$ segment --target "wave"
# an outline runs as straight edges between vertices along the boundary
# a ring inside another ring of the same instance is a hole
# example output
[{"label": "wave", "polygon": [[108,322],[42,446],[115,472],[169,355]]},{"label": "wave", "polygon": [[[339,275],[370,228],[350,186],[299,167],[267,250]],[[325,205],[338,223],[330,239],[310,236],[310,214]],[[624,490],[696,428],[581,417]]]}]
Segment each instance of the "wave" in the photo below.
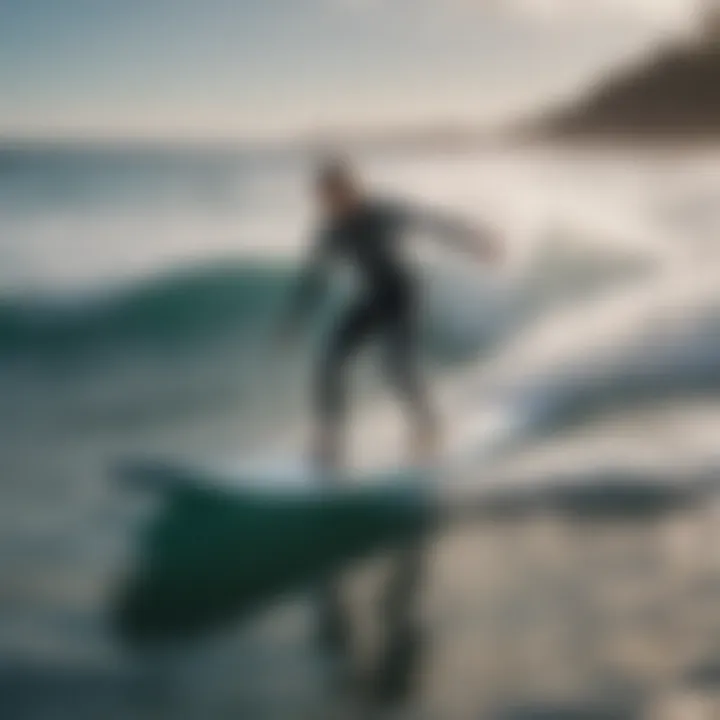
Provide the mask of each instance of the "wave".
[{"label": "wave", "polygon": [[604,415],[670,399],[720,394],[720,284],[716,268],[664,276],[600,303],[555,315],[505,348],[490,365],[474,369],[454,381],[452,389],[458,399],[456,405],[466,427],[465,440],[482,449],[513,446],[524,440],[561,432]]},{"label": "wave", "polygon": [[91,298],[0,299],[0,358],[30,354],[48,358],[102,351],[114,351],[128,348],[171,349],[221,338],[244,338],[250,329],[263,322],[276,307],[285,293],[292,275],[290,269],[266,265],[229,263],[191,269],[137,282],[115,292]]},{"label": "wave", "polygon": [[[0,297],[0,360],[34,357],[44,361],[140,351],[183,353],[207,349],[208,343],[254,343],[285,303],[297,272],[289,263],[232,259],[158,273],[99,294],[80,296],[27,297]],[[443,365],[474,358],[520,330],[540,316],[582,296],[602,292],[644,272],[648,268],[636,258],[608,255],[600,265],[596,254],[566,245],[551,245],[519,274],[506,281],[480,276],[475,269],[430,265],[422,269],[427,278],[428,298],[424,321],[428,355]],[[336,287],[319,322],[327,321],[329,312],[342,300],[343,290]],[[588,266],[594,267],[590,278]]]},{"label": "wave", "polygon": [[[499,459],[489,470],[485,463],[481,483],[488,498],[488,510],[520,512],[552,508],[576,518],[640,517],[683,507],[718,491],[720,463],[715,441],[720,417],[715,405],[700,401],[671,401],[660,405],[629,412],[625,411],[595,420],[590,427],[575,428],[559,437],[545,438]],[[450,495],[459,507],[478,494],[478,466],[470,464],[456,479]]]},{"label": "wave", "polygon": [[[0,299],[0,359],[33,357],[48,360],[147,350],[186,353],[218,343],[254,343],[281,311],[297,278],[297,272],[290,265],[228,262],[185,269],[154,276],[99,295],[81,297],[11,298]],[[447,361],[467,357],[500,334],[501,310],[479,287],[459,287],[452,277],[438,277],[429,282],[432,307],[425,316],[428,350],[435,359]],[[343,287],[334,287],[319,317],[316,332],[347,294]],[[470,316],[459,314],[452,320],[458,305],[471,308]]]}]

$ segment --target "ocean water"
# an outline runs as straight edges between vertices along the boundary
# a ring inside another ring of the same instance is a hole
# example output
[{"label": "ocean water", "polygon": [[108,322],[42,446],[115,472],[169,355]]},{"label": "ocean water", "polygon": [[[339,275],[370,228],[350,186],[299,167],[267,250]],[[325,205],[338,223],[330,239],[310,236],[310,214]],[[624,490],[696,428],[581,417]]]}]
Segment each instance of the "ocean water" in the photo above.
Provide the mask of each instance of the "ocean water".
[{"label": "ocean water", "polygon": [[[639,481],[681,488],[675,511],[650,525],[627,519],[621,530],[601,523],[590,530],[569,502],[559,514],[484,524],[439,542],[426,594],[438,645],[430,652],[424,679],[401,712],[410,717],[561,717],[546,708],[570,707],[565,717],[659,717],[677,702],[711,702],[686,677],[705,657],[720,658],[717,616],[720,565],[709,550],[715,502],[704,494],[700,509],[688,509],[685,496],[708,487],[720,458],[716,449],[720,418],[720,164],[717,150],[505,148],[360,156],[369,183],[383,193],[461,214],[498,229],[508,244],[508,263],[492,272],[421,237],[408,239],[408,253],[427,280],[423,343],[426,366],[453,444],[478,450],[466,474],[471,489],[493,481],[522,489],[563,479],[574,487],[602,487],[582,500],[586,510]],[[199,647],[178,648],[168,657],[136,657],[114,637],[107,618],[112,591],[131,559],[140,516],[137,498],[113,479],[113,467],[126,458],[146,456],[223,464],[244,457],[301,450],[309,428],[308,389],[314,354],[352,279],[339,283],[303,342],[281,358],[268,342],[311,234],[310,158],[298,152],[229,149],[24,146],[0,149],[0,715],[7,718],[104,717],[340,717],[353,703],[332,694],[310,636],[306,606],[292,602]],[[354,457],[363,464],[403,461],[403,429],[369,353],[355,387]],[[615,595],[603,605],[608,586],[640,598],[632,614]],[[618,703],[592,716],[596,695]],[[648,574],[637,591],[628,563]],[[537,658],[525,664],[531,634]],[[368,614],[368,602],[357,600],[359,617]]]}]

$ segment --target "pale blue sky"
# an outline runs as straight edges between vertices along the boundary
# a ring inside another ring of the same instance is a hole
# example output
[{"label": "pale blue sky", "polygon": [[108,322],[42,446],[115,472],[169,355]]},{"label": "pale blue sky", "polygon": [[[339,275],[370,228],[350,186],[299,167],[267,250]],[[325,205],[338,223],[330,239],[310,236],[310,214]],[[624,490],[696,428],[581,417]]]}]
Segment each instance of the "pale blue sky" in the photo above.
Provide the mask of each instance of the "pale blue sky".
[{"label": "pale blue sky", "polygon": [[0,0],[0,132],[43,135],[158,136],[246,136],[286,134],[318,127],[379,127],[452,121],[483,122],[513,114],[581,86],[600,69],[644,48],[662,32],[683,22],[694,0]]}]

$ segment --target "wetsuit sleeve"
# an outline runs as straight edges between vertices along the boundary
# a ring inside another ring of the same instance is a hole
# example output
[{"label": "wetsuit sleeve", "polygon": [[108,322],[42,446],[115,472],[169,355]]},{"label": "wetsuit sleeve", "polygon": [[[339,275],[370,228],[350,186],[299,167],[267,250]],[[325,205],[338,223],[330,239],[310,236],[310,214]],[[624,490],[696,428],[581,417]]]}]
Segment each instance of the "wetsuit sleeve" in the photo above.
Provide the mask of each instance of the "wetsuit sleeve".
[{"label": "wetsuit sleeve", "polygon": [[286,319],[286,328],[292,332],[302,326],[319,302],[326,289],[327,283],[327,265],[331,255],[332,246],[330,233],[326,232],[320,232],[315,239],[312,251],[301,272],[294,289],[291,294],[288,312]]},{"label": "wetsuit sleeve", "polygon": [[394,218],[403,225],[429,234],[444,241],[460,250],[477,255],[478,253],[491,254],[496,250],[494,235],[489,229],[475,227],[472,223],[436,210],[403,205],[399,205],[394,208],[393,213]]}]

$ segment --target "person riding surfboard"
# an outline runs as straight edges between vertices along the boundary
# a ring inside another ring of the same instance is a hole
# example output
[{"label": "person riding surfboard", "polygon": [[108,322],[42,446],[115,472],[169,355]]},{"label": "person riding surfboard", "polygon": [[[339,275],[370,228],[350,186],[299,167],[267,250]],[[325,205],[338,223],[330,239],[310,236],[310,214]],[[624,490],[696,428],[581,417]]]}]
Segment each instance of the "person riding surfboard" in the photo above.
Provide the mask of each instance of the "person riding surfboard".
[{"label": "person riding surfboard", "polygon": [[322,161],[316,172],[315,185],[321,220],[310,255],[294,293],[283,329],[283,337],[294,336],[317,304],[324,287],[328,265],[337,260],[350,264],[359,276],[362,290],[337,319],[317,368],[314,393],[317,427],[314,456],[321,468],[336,468],[341,464],[346,406],[348,364],[368,341],[381,338],[385,346],[387,374],[408,408],[413,428],[413,455],[416,460],[431,457],[441,443],[439,423],[419,368],[418,318],[421,293],[421,282],[400,252],[400,242],[409,229],[418,228],[447,241],[485,262],[498,260],[502,250],[496,234],[440,213],[378,198],[368,194],[350,162],[340,157]]}]

